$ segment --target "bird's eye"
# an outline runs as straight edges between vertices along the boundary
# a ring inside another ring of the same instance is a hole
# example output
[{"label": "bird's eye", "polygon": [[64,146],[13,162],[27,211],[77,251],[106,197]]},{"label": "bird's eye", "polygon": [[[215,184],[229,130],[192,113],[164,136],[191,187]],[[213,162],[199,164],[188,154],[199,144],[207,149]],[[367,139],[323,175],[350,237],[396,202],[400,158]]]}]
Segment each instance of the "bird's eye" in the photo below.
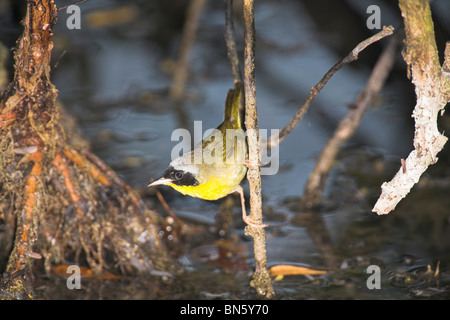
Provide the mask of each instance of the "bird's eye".
[{"label": "bird's eye", "polygon": [[183,173],[178,171],[179,172],[175,172],[175,177],[178,181],[179,180],[183,177]]}]

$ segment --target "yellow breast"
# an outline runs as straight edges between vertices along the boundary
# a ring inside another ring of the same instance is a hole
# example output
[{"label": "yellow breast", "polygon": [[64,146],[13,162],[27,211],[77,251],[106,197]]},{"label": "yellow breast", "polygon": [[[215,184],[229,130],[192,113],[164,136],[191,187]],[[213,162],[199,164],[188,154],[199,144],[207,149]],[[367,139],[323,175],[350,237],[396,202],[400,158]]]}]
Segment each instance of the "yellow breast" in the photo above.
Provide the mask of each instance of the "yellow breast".
[{"label": "yellow breast", "polygon": [[205,200],[216,200],[222,198],[235,191],[236,188],[245,176],[246,168],[244,165],[233,165],[226,168],[221,170],[222,169],[215,168],[215,172],[203,172],[203,174],[199,180],[199,185],[193,186],[181,186],[170,183],[169,185],[180,193]]}]

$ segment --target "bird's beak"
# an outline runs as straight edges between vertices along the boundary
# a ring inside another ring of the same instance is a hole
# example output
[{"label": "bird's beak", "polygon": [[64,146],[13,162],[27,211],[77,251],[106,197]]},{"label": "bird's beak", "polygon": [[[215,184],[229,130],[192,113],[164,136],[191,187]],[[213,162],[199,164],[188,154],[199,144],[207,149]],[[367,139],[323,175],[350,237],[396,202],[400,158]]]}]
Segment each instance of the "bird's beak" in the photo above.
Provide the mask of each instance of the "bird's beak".
[{"label": "bird's beak", "polygon": [[171,179],[163,178],[162,177],[157,180],[149,184],[148,187],[160,185],[165,185],[173,181]]}]

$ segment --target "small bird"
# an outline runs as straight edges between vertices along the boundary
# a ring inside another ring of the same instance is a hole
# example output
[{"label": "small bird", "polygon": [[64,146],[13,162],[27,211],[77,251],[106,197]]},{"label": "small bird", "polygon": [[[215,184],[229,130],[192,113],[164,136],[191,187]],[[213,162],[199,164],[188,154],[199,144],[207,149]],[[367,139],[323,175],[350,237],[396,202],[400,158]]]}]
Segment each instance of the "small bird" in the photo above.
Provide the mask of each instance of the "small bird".
[{"label": "small bird", "polygon": [[249,225],[256,227],[265,227],[265,225],[255,223],[246,213],[243,188],[239,185],[247,173],[246,158],[247,151],[244,131],[242,126],[239,108],[241,98],[242,84],[237,82],[234,89],[229,89],[225,104],[224,121],[212,133],[195,146],[193,150],[173,160],[159,179],[149,184],[148,186],[167,185],[185,195],[207,200],[216,200],[224,197],[237,191],[240,195],[242,210],[242,219]]}]

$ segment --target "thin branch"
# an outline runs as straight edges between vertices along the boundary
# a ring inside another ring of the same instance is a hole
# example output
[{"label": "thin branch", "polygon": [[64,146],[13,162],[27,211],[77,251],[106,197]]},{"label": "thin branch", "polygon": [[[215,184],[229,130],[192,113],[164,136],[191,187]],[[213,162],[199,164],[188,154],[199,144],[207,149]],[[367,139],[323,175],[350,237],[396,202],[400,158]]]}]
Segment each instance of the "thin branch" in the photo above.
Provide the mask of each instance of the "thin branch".
[{"label": "thin branch", "polygon": [[[386,214],[395,209],[396,205],[407,195],[429,166],[437,162],[437,155],[443,148],[448,139],[438,131],[437,118],[450,99],[450,77],[440,65],[435,39],[434,28],[429,2],[425,0],[399,0],[399,4],[404,20],[406,39],[406,49],[403,53],[403,57],[408,65],[408,75],[412,75],[412,81],[415,86],[417,101],[413,113],[415,124],[414,149],[409,155],[397,173],[391,181],[383,183],[381,187],[382,192],[373,209],[377,214]],[[445,61],[448,61],[449,52],[447,49]]]},{"label": "thin branch", "polygon": [[368,81],[356,101],[355,105],[341,121],[334,133],[323,149],[313,170],[306,184],[305,191],[301,201],[301,208],[311,208],[319,203],[330,170],[342,145],[352,136],[358,127],[363,116],[373,100],[378,94],[383,86],[394,64],[399,48],[403,34],[402,32],[397,32],[390,40],[388,45],[384,50],[373,69]]},{"label": "thin branch", "polygon": [[[235,85],[238,81],[242,83],[242,76],[240,68],[240,63],[236,48],[235,35],[234,29],[233,14],[233,0],[225,0],[225,30],[224,34],[226,45],[227,51],[227,55],[230,63]],[[241,115],[241,119],[244,119],[244,99],[241,99],[240,103],[239,108]],[[241,94],[243,98],[245,94],[244,89],[241,85]]]},{"label": "thin branch", "polygon": [[164,209],[171,217],[174,220],[179,224],[181,230],[185,228],[189,228],[189,226],[181,219],[176,215],[170,207],[165,200],[163,196],[157,187],[155,189],[155,193],[157,197]]},{"label": "thin branch", "polygon": [[71,4],[69,4],[59,8],[57,8],[57,11],[60,11],[68,8],[69,6],[74,5],[78,5],[88,1],[89,0],[82,0],[75,2]]},{"label": "thin branch", "polygon": [[224,32],[225,38],[228,58],[230,62],[235,85],[238,82],[242,82],[242,75],[240,69],[240,65],[238,55],[236,49],[235,37],[233,17],[233,0],[225,0],[225,34]]},{"label": "thin branch", "polygon": [[179,56],[175,68],[175,72],[171,88],[170,89],[170,97],[176,101],[179,101],[182,97],[186,81],[188,76],[189,66],[188,67],[189,59],[189,55],[192,47],[195,41],[196,34],[201,11],[203,10],[207,0],[191,0],[187,12],[187,16],[183,30],[183,38],[180,47]]},{"label": "thin branch", "polygon": [[[245,123],[247,131],[249,154],[249,167],[247,175],[250,189],[250,217],[256,224],[262,224],[262,211],[261,180],[259,162],[260,164],[260,154],[257,111],[256,106],[255,67],[255,42],[254,0],[244,0],[244,36],[245,40],[244,61],[245,113]],[[265,241],[265,233],[264,228],[256,228],[250,225],[246,227],[246,234],[252,236],[254,240],[255,273],[250,284],[257,289],[257,293],[268,298],[273,297],[274,291],[271,281],[270,275],[267,269],[267,263]]]},{"label": "thin branch", "polygon": [[267,142],[267,146],[269,149],[275,147],[281,143],[294,128],[298,125],[305,115],[314,99],[334,74],[346,65],[358,59],[358,54],[368,46],[393,33],[394,28],[390,26],[388,27],[384,27],[383,30],[358,44],[349,54],[333,66],[316,85],[312,87],[305,101],[285,127],[279,132],[279,136],[270,136]]}]

